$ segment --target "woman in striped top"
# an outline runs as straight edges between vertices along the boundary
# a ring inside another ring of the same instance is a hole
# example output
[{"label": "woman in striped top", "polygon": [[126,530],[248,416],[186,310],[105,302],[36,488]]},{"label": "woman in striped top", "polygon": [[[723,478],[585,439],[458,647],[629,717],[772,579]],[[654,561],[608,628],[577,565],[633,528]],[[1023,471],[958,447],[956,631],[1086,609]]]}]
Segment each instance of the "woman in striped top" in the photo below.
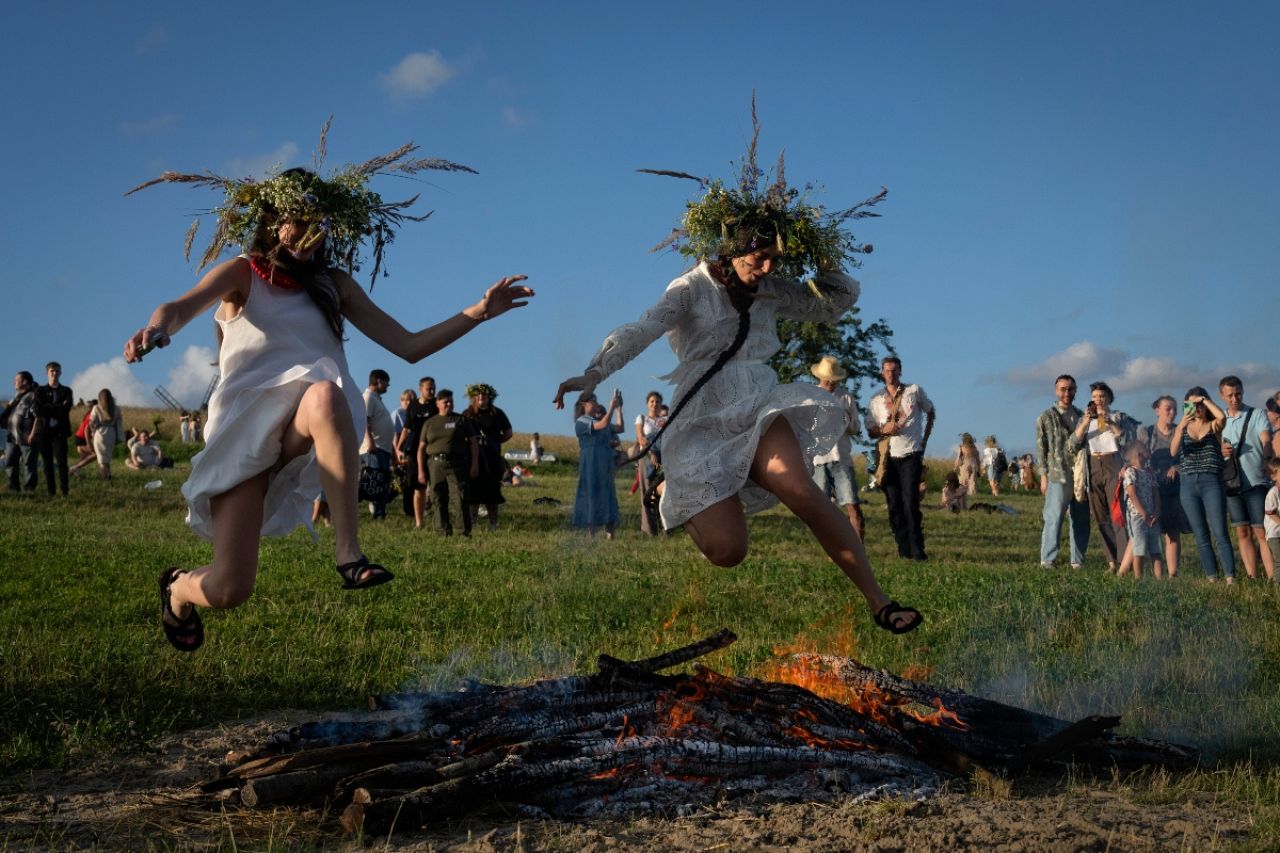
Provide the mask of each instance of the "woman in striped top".
[{"label": "woman in striped top", "polygon": [[[1205,388],[1197,386],[1190,389],[1184,397],[1183,415],[1172,437],[1169,451],[1177,460],[1181,483],[1179,497],[1195,539],[1200,561],[1207,577],[1211,582],[1217,580],[1219,565],[1228,585],[1234,582],[1234,555],[1226,520],[1226,501],[1220,477],[1222,463],[1220,437],[1226,420],[1224,412],[1210,399]],[[1217,562],[1210,535],[1217,544]]]}]

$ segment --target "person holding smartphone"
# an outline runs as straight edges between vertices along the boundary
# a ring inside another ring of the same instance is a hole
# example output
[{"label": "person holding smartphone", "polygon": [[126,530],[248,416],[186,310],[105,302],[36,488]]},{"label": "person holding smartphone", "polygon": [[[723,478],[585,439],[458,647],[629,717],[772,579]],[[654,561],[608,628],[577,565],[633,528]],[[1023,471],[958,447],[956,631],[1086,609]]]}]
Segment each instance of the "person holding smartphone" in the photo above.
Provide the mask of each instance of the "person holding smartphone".
[{"label": "person holding smartphone", "polygon": [[1127,534],[1123,526],[1114,525],[1111,520],[1110,506],[1118,485],[1123,465],[1121,451],[1135,437],[1137,421],[1122,412],[1113,410],[1114,393],[1107,383],[1099,381],[1090,385],[1091,399],[1073,434],[1075,448],[1086,447],[1089,454],[1089,463],[1087,467],[1089,509],[1101,536],[1109,572],[1114,573],[1127,547]]},{"label": "person holding smartphone", "polygon": [[[1174,433],[1170,449],[1179,467],[1180,499],[1194,536],[1201,564],[1209,581],[1216,581],[1221,573],[1228,585],[1234,582],[1235,559],[1227,526],[1226,502],[1220,474],[1223,461],[1220,449],[1220,437],[1226,421],[1225,413],[1211,401],[1204,387],[1194,386],[1184,396],[1183,414]],[[1217,558],[1213,547],[1216,538]]]},{"label": "person holding smartphone", "polygon": [[1148,449],[1160,496],[1160,524],[1164,538],[1164,562],[1170,578],[1175,577],[1179,568],[1181,549],[1181,534],[1192,532],[1181,504],[1179,470],[1170,448],[1176,428],[1180,405],[1171,395],[1163,395],[1153,402],[1152,408],[1156,416],[1156,423],[1139,430],[1138,438]]}]

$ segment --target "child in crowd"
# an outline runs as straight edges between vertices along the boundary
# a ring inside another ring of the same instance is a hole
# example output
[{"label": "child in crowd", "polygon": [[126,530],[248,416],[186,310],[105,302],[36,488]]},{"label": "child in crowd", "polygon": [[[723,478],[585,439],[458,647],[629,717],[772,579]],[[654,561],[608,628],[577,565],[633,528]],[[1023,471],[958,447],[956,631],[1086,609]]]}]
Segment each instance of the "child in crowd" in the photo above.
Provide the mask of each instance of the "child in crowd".
[{"label": "child in crowd", "polygon": [[530,463],[535,466],[539,464],[542,458],[543,452],[539,433],[535,432],[532,436],[530,444]]},{"label": "child in crowd", "polygon": [[944,486],[942,490],[939,508],[958,514],[967,508],[967,486],[961,486],[958,472],[953,470],[946,475]]},{"label": "child in crowd", "polygon": [[1032,454],[1023,454],[1020,470],[1023,490],[1032,491],[1037,490],[1036,478],[1034,468],[1034,462]]},{"label": "child in crowd", "polygon": [[[1267,472],[1273,484],[1266,496],[1264,507],[1264,526],[1267,543],[1276,566],[1280,566],[1280,458],[1274,457],[1267,461]],[[1272,577],[1273,582],[1280,575],[1280,571]]]},{"label": "child in crowd", "polygon": [[[1135,441],[1126,446],[1124,454],[1127,465],[1122,471],[1121,479],[1126,513],[1126,526],[1132,549],[1132,568],[1135,579],[1141,577],[1144,558],[1153,559],[1153,572],[1158,579],[1163,574],[1159,560],[1162,554],[1163,540],[1159,522],[1160,498],[1154,474],[1150,466],[1150,452],[1144,443]],[[1123,575],[1126,570],[1122,567],[1117,575]]]}]

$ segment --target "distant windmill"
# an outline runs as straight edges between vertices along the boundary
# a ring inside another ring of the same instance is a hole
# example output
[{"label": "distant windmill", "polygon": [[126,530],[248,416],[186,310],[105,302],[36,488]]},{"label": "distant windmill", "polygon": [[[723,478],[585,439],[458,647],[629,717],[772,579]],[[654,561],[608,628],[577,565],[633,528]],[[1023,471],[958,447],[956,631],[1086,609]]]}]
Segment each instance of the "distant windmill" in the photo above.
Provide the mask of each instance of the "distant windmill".
[{"label": "distant windmill", "polygon": [[157,386],[154,390],[155,395],[164,403],[166,407],[174,411],[179,412],[183,411],[182,407],[178,401],[174,398],[168,390],[162,386]]},{"label": "distant windmill", "polygon": [[202,409],[206,409],[209,401],[220,379],[220,374],[215,371],[210,383],[203,397],[200,407]]}]

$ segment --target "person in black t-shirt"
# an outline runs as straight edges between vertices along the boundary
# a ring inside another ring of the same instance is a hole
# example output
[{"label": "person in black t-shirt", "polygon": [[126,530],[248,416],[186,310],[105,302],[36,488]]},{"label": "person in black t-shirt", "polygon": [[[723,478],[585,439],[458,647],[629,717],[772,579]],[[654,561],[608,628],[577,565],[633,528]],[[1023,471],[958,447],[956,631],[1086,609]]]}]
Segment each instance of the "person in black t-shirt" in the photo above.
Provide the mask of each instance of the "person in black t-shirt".
[{"label": "person in black t-shirt", "polygon": [[406,514],[414,519],[415,528],[422,528],[424,511],[430,507],[430,493],[426,483],[420,482],[417,449],[422,428],[426,421],[437,413],[436,400],[436,384],[433,377],[427,376],[421,378],[418,384],[418,396],[410,403],[406,417],[405,429],[397,436],[396,443],[405,459],[406,473],[406,487],[403,491],[404,509]]},{"label": "person in black t-shirt", "polygon": [[420,483],[430,481],[436,510],[437,531],[446,536],[452,535],[455,527],[460,525],[464,536],[471,535],[471,516],[466,503],[465,490],[469,481],[479,475],[479,443],[472,421],[453,411],[453,392],[443,388],[436,395],[437,416],[427,420],[422,428],[417,451]]}]

